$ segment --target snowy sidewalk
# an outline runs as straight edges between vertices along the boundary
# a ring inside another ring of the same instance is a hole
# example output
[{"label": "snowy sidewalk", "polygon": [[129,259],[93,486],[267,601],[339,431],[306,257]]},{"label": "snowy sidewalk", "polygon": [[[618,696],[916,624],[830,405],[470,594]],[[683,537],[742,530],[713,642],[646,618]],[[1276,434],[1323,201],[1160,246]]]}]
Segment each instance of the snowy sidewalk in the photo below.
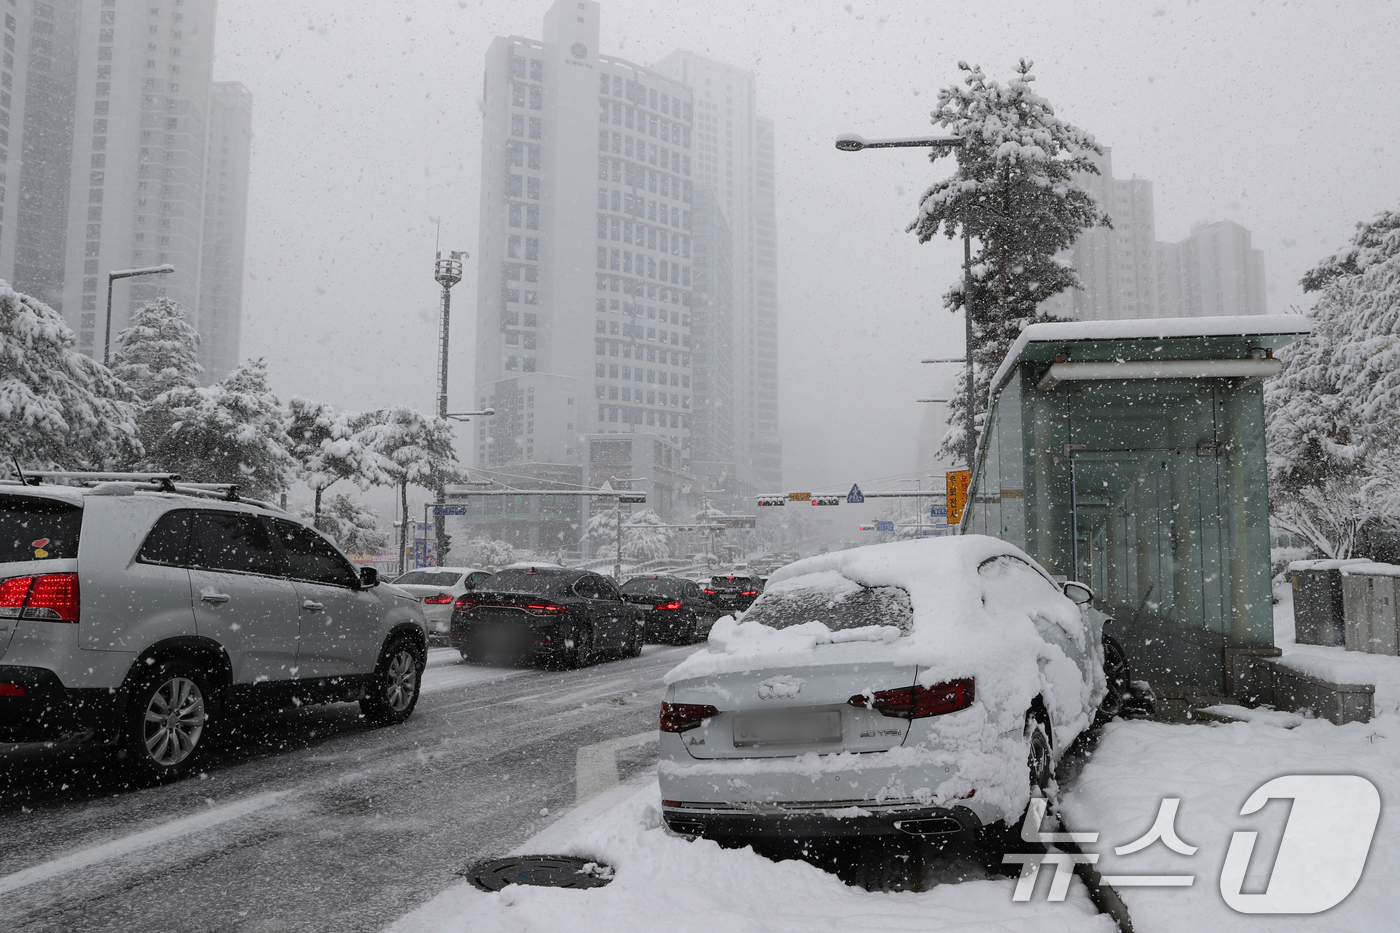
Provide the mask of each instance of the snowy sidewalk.
[{"label": "snowy sidewalk", "polygon": [[726,850],[709,841],[690,842],[667,834],[661,825],[658,790],[654,774],[644,783],[621,787],[588,802],[521,847],[520,853],[580,855],[599,858],[617,869],[615,880],[604,888],[580,890],[511,886],[496,894],[484,893],[465,883],[448,890],[390,927],[388,933],[525,933],[561,931],[639,933],[694,931],[698,933],[839,933],[893,933],[936,930],[954,933],[1112,933],[1117,929],[1110,918],[1097,914],[1077,878],[1063,903],[1013,903],[1013,880],[999,879],[942,884],[922,893],[877,893],[846,885],[835,877],[800,861],[773,862],[746,850]]}]

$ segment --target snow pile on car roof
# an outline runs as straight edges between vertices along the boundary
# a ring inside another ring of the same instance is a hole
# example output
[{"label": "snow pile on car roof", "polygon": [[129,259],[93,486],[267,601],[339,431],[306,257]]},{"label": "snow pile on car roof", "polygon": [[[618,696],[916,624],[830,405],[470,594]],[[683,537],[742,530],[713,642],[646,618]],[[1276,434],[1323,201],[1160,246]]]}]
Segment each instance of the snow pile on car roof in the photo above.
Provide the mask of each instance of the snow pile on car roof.
[{"label": "snow pile on car roof", "polygon": [[777,630],[755,621],[721,621],[715,625],[706,650],[698,651],[666,675],[667,684],[722,673],[835,662],[839,659],[818,647],[846,641],[889,641],[892,663],[918,667],[918,683],[928,685],[968,676],[977,679],[977,697],[986,704],[1002,729],[1019,728],[1022,716],[1037,693],[1061,721],[1087,726],[1090,685],[1061,644],[1086,651],[1080,611],[1020,549],[989,536],[971,535],[914,540],[849,549],[800,560],[775,572],[750,614],[766,601],[796,588],[897,587],[908,593],[912,609],[912,631],[902,639],[868,629],[833,631],[819,621]]}]

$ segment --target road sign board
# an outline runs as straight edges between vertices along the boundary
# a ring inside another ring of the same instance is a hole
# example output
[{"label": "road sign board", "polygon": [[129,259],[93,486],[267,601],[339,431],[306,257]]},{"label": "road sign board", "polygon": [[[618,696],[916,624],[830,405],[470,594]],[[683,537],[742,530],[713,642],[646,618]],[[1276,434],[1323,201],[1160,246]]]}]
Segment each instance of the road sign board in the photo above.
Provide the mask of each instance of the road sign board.
[{"label": "road sign board", "polygon": [[864,502],[864,496],[857,484],[853,484],[846,500],[848,504],[859,504]]},{"label": "road sign board", "polygon": [[432,511],[435,516],[461,516],[467,514],[467,507],[463,506],[435,506]]},{"label": "road sign board", "polygon": [[787,495],[788,501],[810,501],[812,497],[811,492],[792,492]]},{"label": "road sign board", "polygon": [[948,513],[947,518],[949,524],[960,524],[964,510],[967,504],[971,477],[971,472],[967,470],[951,471],[946,474],[946,500]]},{"label": "road sign board", "polygon": [[647,501],[645,493],[624,493],[617,496],[619,503],[644,503]]},{"label": "road sign board", "polygon": [[727,529],[747,529],[756,527],[756,518],[753,516],[727,516],[722,519],[723,526]]},{"label": "road sign board", "polygon": [[812,506],[836,506],[840,504],[841,500],[839,496],[817,496],[810,499]]},{"label": "road sign board", "polygon": [[876,530],[882,532],[894,532],[894,521],[882,521],[877,522]]},{"label": "road sign board", "polygon": [[781,507],[786,505],[786,499],[779,497],[761,497],[758,501],[758,506],[773,507]]},{"label": "road sign board", "polygon": [[947,506],[940,504],[930,506],[929,514],[931,518],[940,519],[946,519],[947,513]]},{"label": "road sign board", "polygon": [[859,526],[859,530],[864,531],[872,531],[877,530],[877,526],[874,524],[863,524]]}]

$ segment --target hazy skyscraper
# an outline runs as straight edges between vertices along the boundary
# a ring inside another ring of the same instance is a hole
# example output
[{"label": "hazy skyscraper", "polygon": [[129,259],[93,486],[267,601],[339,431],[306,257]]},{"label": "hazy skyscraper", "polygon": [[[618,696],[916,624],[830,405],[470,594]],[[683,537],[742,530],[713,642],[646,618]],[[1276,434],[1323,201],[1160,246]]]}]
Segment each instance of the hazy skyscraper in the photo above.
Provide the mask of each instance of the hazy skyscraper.
[{"label": "hazy skyscraper", "polygon": [[733,277],[734,457],[741,482],[763,492],[782,490],[782,455],[778,424],[778,383],[775,158],[774,121],[757,114],[754,74],[688,51],[674,51],[654,67],[695,89],[696,179],[713,185],[733,235]]},{"label": "hazy skyscraper", "polygon": [[653,433],[684,451],[681,469],[688,468],[693,393],[691,336],[692,240],[692,97],[687,86],[647,68],[599,53],[599,5],[591,0],[557,0],[545,16],[544,41],[515,37],[496,38],[488,52],[483,89],[483,138],[476,350],[478,404],[495,408],[496,416],[477,425],[477,463],[485,469],[530,462],[577,463],[585,456],[583,436],[602,433]]},{"label": "hazy skyscraper", "polygon": [[182,303],[202,338],[201,359],[210,382],[225,375],[238,359],[251,107],[248,91],[237,85],[211,86],[216,7],[212,1],[156,0],[119,6],[115,0],[48,0],[12,6],[5,16],[0,125],[0,276],[59,310],[76,333],[79,350],[100,357],[105,339],[107,274],[114,270],[171,263],[173,274],[120,280],[114,294],[112,332],[120,332],[137,306],[163,295]]},{"label": "hazy skyscraper", "polygon": [[197,325],[201,338],[199,359],[207,381],[219,379],[239,364],[241,312],[251,141],[251,93],[238,82],[213,82],[210,101],[204,200],[200,289]]},{"label": "hazy skyscraper", "polygon": [[1165,317],[1186,317],[1266,314],[1263,251],[1252,248],[1250,231],[1231,221],[1195,224],[1190,236],[1178,243],[1157,243],[1159,291],[1158,303]]}]

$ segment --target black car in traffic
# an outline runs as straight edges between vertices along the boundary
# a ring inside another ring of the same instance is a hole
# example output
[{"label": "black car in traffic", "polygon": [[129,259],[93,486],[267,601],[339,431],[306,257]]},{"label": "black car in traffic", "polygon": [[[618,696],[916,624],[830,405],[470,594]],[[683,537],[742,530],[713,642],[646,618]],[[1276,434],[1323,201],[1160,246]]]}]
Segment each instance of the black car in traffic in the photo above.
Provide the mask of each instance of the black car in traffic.
[{"label": "black car in traffic", "polygon": [[507,569],[490,577],[485,589],[461,595],[455,603],[449,637],[466,661],[496,660],[509,661],[542,660],[561,666],[583,667],[604,656],[629,657],[639,656],[643,642],[643,619],[641,610],[623,599],[612,579],[590,572],[545,566]]},{"label": "black car in traffic", "polygon": [[710,629],[718,618],[725,614],[725,610],[708,598],[696,582],[679,577],[660,575],[649,575],[631,578],[621,588],[623,598],[641,609],[645,619],[645,641],[654,643],[690,644],[707,637]]},{"label": "black car in traffic", "polygon": [[747,609],[763,590],[763,579],[755,575],[731,575],[712,576],[709,587],[703,590],[704,594],[726,611],[742,611]]}]

